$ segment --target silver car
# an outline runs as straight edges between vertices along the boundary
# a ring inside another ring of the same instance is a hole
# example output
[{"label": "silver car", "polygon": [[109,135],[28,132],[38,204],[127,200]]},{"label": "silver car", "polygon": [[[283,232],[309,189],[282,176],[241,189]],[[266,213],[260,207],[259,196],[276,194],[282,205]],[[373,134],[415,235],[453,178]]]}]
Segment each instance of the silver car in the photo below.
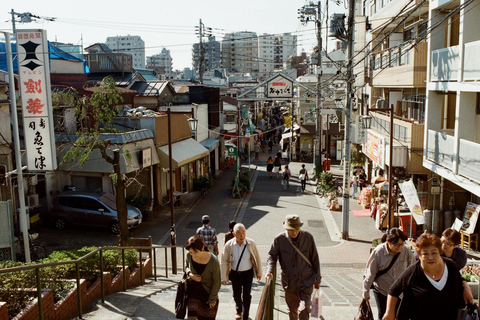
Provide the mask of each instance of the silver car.
[{"label": "silver car", "polygon": [[[69,224],[80,224],[100,226],[107,226],[112,233],[119,234],[120,232],[117,216],[116,205],[116,200],[114,195],[110,193],[78,192],[70,192],[57,195],[51,208],[51,216],[57,229],[63,229]],[[142,215],[140,210],[133,206],[127,204],[128,216],[127,224],[129,229],[139,226],[142,221]]]}]

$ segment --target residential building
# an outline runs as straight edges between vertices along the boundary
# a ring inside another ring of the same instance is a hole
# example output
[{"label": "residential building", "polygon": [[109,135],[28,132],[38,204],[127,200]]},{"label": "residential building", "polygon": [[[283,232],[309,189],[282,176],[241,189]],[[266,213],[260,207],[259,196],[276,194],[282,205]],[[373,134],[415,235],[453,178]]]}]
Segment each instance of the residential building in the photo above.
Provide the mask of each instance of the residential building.
[{"label": "residential building", "polygon": [[239,32],[229,33],[224,36],[222,43],[222,67],[226,68],[229,72],[250,73],[254,73],[258,72],[258,41],[256,32],[244,31]]},{"label": "residential building", "polygon": [[145,68],[145,43],[140,36],[130,35],[125,36],[107,37],[106,41],[106,45],[115,53],[122,53],[132,55],[133,68]]},{"label": "residential building", "polygon": [[428,50],[427,97],[426,101],[423,166],[433,172],[442,188],[441,200],[436,204],[435,208],[448,208],[452,203],[454,208],[464,210],[467,201],[480,203],[480,166],[478,160],[480,149],[480,75],[478,67],[478,58],[480,54],[480,34],[478,30],[478,18],[480,14],[480,8],[478,2],[461,0],[441,1],[430,1],[429,16],[429,28],[434,28],[429,34]]},{"label": "residential building", "polygon": [[[221,46],[219,41],[216,41],[215,36],[209,36],[207,41],[202,43],[203,51],[203,70],[205,71],[215,69],[221,67]],[[201,54],[200,49],[200,44],[198,43],[193,44],[192,55],[193,68],[198,74]]]},{"label": "residential building", "polygon": [[147,68],[155,69],[160,74],[164,74],[166,79],[173,79],[174,74],[173,73],[173,60],[170,53],[170,50],[163,48],[161,53],[151,56],[147,57]]}]

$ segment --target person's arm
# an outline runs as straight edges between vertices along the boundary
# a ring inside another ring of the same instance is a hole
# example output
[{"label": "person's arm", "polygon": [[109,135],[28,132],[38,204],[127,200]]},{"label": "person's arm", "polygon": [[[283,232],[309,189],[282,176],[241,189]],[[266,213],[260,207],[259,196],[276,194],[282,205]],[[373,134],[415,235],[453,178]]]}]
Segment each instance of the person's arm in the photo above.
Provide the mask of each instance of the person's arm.
[{"label": "person's arm", "polygon": [[454,250],[456,254],[456,258],[455,260],[457,264],[457,266],[459,270],[463,269],[467,263],[467,254],[465,250],[459,247],[456,247]]},{"label": "person's arm", "polygon": [[463,280],[462,284],[463,288],[463,298],[466,305],[468,302],[473,303],[474,301],[473,295],[470,287],[467,282],[468,281]]},{"label": "person's arm", "polygon": [[278,255],[279,254],[278,247],[278,242],[275,238],[268,253],[267,264],[267,268],[265,276],[266,280],[268,278],[273,278],[273,270],[274,270],[277,263]]},{"label": "person's arm", "polygon": [[320,265],[319,257],[318,253],[313,236],[311,235],[310,234],[311,238],[310,243],[311,241],[310,257],[313,268],[317,276],[316,277],[315,284],[315,288],[318,289],[320,288],[321,280],[322,279]]},{"label": "person's arm", "polygon": [[252,253],[256,264],[254,267],[256,268],[255,272],[257,276],[257,280],[260,281],[262,277],[263,273],[261,259],[255,242],[251,241],[250,241],[252,248],[253,253],[251,252]]},{"label": "person's arm", "polygon": [[221,276],[222,284],[225,285],[227,284],[228,274],[227,266],[230,264],[228,262],[230,258],[229,249],[229,245],[225,244],[220,262]]},{"label": "person's arm", "polygon": [[218,261],[219,260],[215,258],[215,263],[213,268],[212,277],[212,281],[213,281],[209,298],[208,302],[211,309],[214,307],[218,299],[218,293],[220,289],[221,285],[221,281],[220,266]]},{"label": "person's arm", "polygon": [[365,270],[363,282],[363,291],[362,295],[363,299],[368,300],[370,299],[370,294],[369,296],[370,289],[373,283],[377,273],[379,269],[379,259],[376,254],[377,252],[375,249],[371,254],[367,262],[367,264]]},{"label": "person's arm", "polygon": [[382,319],[383,320],[394,320],[395,318],[396,304],[397,306],[398,298],[393,296],[392,296],[389,294],[387,298],[387,302],[386,311]]}]

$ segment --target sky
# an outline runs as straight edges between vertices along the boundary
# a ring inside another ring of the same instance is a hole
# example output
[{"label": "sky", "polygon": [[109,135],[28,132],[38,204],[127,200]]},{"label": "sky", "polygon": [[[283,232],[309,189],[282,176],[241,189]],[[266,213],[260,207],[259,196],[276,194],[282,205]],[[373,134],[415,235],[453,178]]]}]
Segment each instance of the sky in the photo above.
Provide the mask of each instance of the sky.
[{"label": "sky", "polygon": [[[47,29],[48,40],[81,45],[85,48],[97,42],[105,42],[108,36],[140,35],[145,43],[147,57],[161,52],[163,48],[169,49],[173,60],[173,68],[182,70],[192,65],[192,45],[199,42],[195,29],[201,18],[205,27],[211,28],[216,40],[220,41],[226,33],[238,31],[252,31],[258,34],[268,33],[272,34],[291,33],[297,35],[298,48],[296,53],[310,52],[316,42],[314,22],[303,25],[299,22],[297,10],[309,2],[302,0],[193,0],[173,1],[157,0],[153,1],[109,0],[85,0],[76,2],[53,0],[40,1],[36,0],[4,0],[0,14],[0,31],[12,32],[11,9],[19,13],[29,12],[34,15],[47,18],[56,18],[53,22],[43,19],[28,23],[16,23],[16,29]],[[334,13],[346,12],[343,1],[338,7],[333,1],[322,0],[322,8],[325,8],[325,1],[329,2],[328,17]],[[328,42],[328,52],[333,48],[333,42]]]}]

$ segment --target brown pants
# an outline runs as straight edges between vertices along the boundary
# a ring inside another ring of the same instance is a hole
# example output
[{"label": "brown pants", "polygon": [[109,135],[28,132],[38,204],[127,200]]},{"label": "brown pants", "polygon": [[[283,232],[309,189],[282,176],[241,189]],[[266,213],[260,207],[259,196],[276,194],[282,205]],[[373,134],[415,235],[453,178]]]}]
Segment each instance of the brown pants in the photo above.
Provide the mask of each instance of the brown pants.
[{"label": "brown pants", "polygon": [[[313,286],[310,287],[299,289],[293,292],[289,292],[285,291],[285,299],[289,312],[289,320],[308,320],[310,312],[311,304],[311,295],[313,291]],[[306,306],[299,313],[299,305]]]}]

